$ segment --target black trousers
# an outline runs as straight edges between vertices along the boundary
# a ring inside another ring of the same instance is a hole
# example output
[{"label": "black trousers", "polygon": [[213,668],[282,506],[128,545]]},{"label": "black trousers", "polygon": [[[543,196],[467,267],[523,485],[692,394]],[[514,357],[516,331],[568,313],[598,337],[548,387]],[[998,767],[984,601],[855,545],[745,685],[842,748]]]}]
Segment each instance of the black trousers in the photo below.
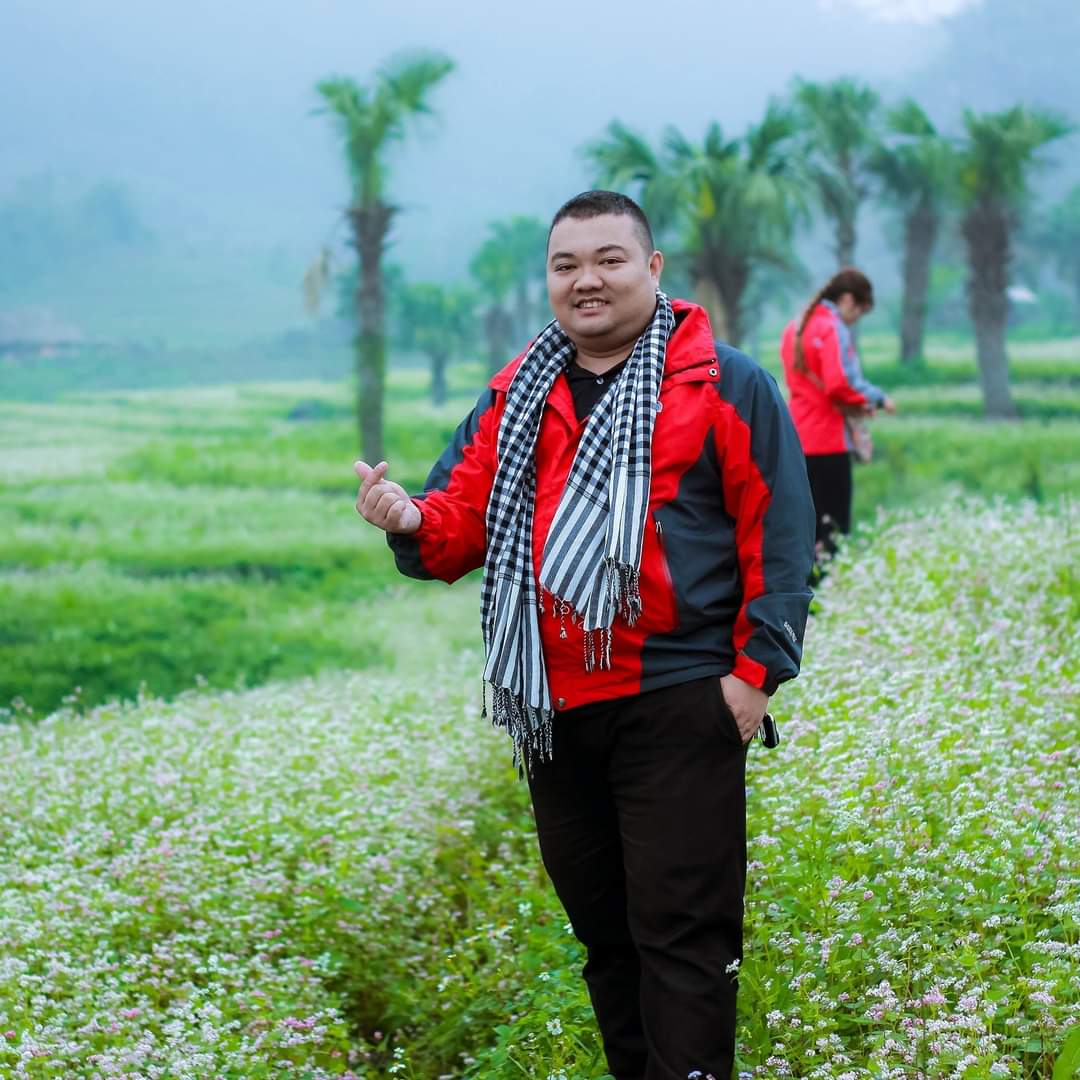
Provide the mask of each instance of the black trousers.
[{"label": "black trousers", "polygon": [[816,516],[816,542],[820,549],[830,555],[836,552],[836,535],[850,533],[853,491],[852,463],[850,453],[843,453],[806,456],[808,477]]},{"label": "black trousers", "polygon": [[746,868],[745,749],[732,715],[723,700],[719,676],[656,691],[570,710],[556,715],[552,761],[534,764],[530,785],[543,861],[576,934],[588,950],[584,973],[612,1075],[618,1080],[684,1080],[696,1070],[720,1080],[730,1080],[734,1058],[737,980],[735,972],[742,955],[743,900]]}]

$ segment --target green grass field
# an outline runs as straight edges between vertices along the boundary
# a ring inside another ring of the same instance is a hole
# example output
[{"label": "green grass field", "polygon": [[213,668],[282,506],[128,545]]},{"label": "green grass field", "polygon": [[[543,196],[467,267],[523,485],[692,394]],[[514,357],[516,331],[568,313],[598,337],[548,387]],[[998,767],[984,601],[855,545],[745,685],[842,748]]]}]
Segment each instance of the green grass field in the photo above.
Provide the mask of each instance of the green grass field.
[{"label": "green grass field", "polygon": [[[0,401],[0,704],[43,715],[71,696],[88,705],[145,692],[170,696],[200,682],[227,689],[335,669],[391,669],[401,661],[371,630],[371,606],[412,595],[417,585],[397,578],[382,537],[359,522],[353,509],[356,435],[350,412],[350,391],[346,383],[292,381],[89,393],[68,391],[45,401]],[[857,470],[856,517],[870,522],[878,508],[932,504],[951,490],[1040,500],[1075,490],[1080,473],[1080,342],[1014,344],[1015,388],[1025,419],[1004,426],[980,420],[973,354],[952,344],[939,345],[919,378],[889,362],[891,338],[864,341],[870,375],[892,386],[901,415],[875,421],[876,461]],[[396,479],[416,491],[484,381],[479,366],[460,366],[453,371],[451,402],[437,410],[427,402],[427,374],[415,366],[391,373],[386,440]]]},{"label": "green grass field", "polygon": [[[412,595],[417,585],[397,579],[382,537],[362,525],[353,512],[355,437],[347,383],[319,381],[245,382],[195,388],[55,392],[64,383],[54,371],[48,401],[0,400],[0,704],[42,715],[72,697],[89,705],[146,691],[171,696],[198,682],[217,687],[249,686],[325,670],[383,669],[400,661],[370,630],[369,612],[391,587],[395,597]],[[876,461],[856,471],[856,517],[871,522],[877,509],[929,505],[956,489],[987,496],[1046,499],[1080,487],[1080,341],[1014,343],[1013,374],[1021,421],[994,425],[981,419],[972,352],[947,341],[931,348],[928,365],[914,373],[891,362],[892,339],[868,337],[863,343],[869,375],[891,386],[901,415],[875,421]],[[453,373],[451,402],[437,410],[427,403],[427,374],[419,367],[398,368],[391,376],[386,434],[395,477],[416,490],[484,382],[480,366],[459,366]],[[184,370],[159,376],[171,384]]]}]

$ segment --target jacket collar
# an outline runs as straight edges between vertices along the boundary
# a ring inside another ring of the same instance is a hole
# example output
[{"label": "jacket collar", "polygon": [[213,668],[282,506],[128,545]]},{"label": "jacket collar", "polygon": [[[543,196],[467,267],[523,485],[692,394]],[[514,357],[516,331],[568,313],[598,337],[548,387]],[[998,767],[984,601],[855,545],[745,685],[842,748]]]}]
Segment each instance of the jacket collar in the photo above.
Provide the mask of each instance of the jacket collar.
[{"label": "jacket collar", "polygon": [[[708,316],[704,308],[690,301],[674,298],[671,301],[676,319],[676,326],[669,340],[665,358],[664,379],[697,366],[715,364],[716,346]],[[490,380],[489,385],[493,390],[505,392],[527,353],[526,349],[502,369]]]}]

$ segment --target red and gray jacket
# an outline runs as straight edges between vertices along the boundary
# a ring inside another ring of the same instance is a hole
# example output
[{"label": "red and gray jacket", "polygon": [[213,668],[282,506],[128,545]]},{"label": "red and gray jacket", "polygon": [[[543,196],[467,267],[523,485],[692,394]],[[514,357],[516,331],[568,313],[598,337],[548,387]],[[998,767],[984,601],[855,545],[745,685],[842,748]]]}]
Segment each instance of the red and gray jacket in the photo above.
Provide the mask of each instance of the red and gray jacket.
[{"label": "red and gray jacket", "polygon": [[866,380],[863,375],[849,328],[843,322],[832,303],[823,300],[815,307],[802,333],[804,370],[795,367],[795,338],[798,322],[793,322],[786,328],[781,341],[781,356],[788,386],[791,415],[805,455],[822,455],[844,453],[852,449],[846,429],[844,409],[884,404],[886,396],[883,390]]},{"label": "red and gray jacket", "polygon": [[[785,404],[771,376],[742,353],[714,342],[706,312],[695,304],[673,300],[677,323],[668,345],[652,444],[652,474],[648,516],[640,568],[643,613],[633,627],[615,621],[610,669],[585,672],[582,630],[566,618],[563,638],[559,619],[549,611],[539,621],[552,699],[560,710],[673,685],[701,677],[731,673],[769,693],[798,673],[810,594],[806,584],[813,560],[814,518],[804,459]],[[411,577],[452,581],[483,565],[486,545],[485,514],[496,466],[497,435],[507,389],[523,357],[519,357],[495,376],[430,474],[424,494],[416,497],[423,521],[415,535],[388,537],[400,571]],[[565,376],[559,376],[550,391],[538,434],[533,546],[537,576],[546,539],[582,433]]]}]

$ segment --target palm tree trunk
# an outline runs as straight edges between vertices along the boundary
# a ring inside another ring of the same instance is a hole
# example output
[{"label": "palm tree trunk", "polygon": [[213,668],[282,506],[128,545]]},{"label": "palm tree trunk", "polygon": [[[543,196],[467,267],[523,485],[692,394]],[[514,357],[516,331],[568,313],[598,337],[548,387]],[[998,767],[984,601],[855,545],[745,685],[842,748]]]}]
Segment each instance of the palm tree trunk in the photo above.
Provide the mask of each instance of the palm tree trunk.
[{"label": "palm tree trunk", "polygon": [[440,406],[446,403],[448,395],[447,386],[447,378],[448,354],[445,349],[431,351],[430,355],[432,380],[431,385],[432,403],[436,406]]},{"label": "palm tree trunk", "polygon": [[716,283],[707,277],[701,277],[694,281],[694,291],[696,299],[707,312],[712,329],[713,337],[720,342],[731,342],[731,325],[729,313]]},{"label": "palm tree trunk", "polygon": [[355,358],[357,381],[357,419],[361,453],[371,465],[384,459],[383,416],[386,352],[385,331],[385,301],[382,270],[382,258],[394,208],[379,202],[366,206],[354,206],[347,211],[360,264],[356,298],[359,330],[355,342]]},{"label": "palm tree trunk", "polygon": [[520,339],[524,340],[529,337],[532,332],[530,313],[530,308],[528,286],[528,281],[523,278],[516,284],[516,304],[517,334]]},{"label": "palm tree trunk", "polygon": [[843,211],[836,217],[836,254],[839,268],[854,266],[856,239],[856,222],[854,212]]},{"label": "palm tree trunk", "polygon": [[998,418],[1014,418],[1017,412],[1010,393],[1008,363],[1005,341],[1008,313],[1007,289],[1010,260],[1010,221],[1007,208],[992,199],[982,198],[967,212],[962,225],[969,261],[968,295],[969,307],[975,330],[977,355],[986,416]]},{"label": "palm tree trunk", "polygon": [[510,361],[510,342],[512,334],[511,317],[501,304],[493,303],[486,312],[484,321],[489,353],[489,369],[493,375]]},{"label": "palm tree trunk", "polygon": [[717,276],[717,288],[726,314],[728,335],[725,341],[737,348],[741,347],[746,327],[745,296],[750,282],[751,266],[749,260],[739,257],[729,257],[721,263]]},{"label": "palm tree trunk", "polygon": [[922,361],[931,258],[938,230],[939,220],[932,200],[924,195],[905,220],[905,231],[903,265],[903,293],[901,323],[901,364],[913,364]]}]

